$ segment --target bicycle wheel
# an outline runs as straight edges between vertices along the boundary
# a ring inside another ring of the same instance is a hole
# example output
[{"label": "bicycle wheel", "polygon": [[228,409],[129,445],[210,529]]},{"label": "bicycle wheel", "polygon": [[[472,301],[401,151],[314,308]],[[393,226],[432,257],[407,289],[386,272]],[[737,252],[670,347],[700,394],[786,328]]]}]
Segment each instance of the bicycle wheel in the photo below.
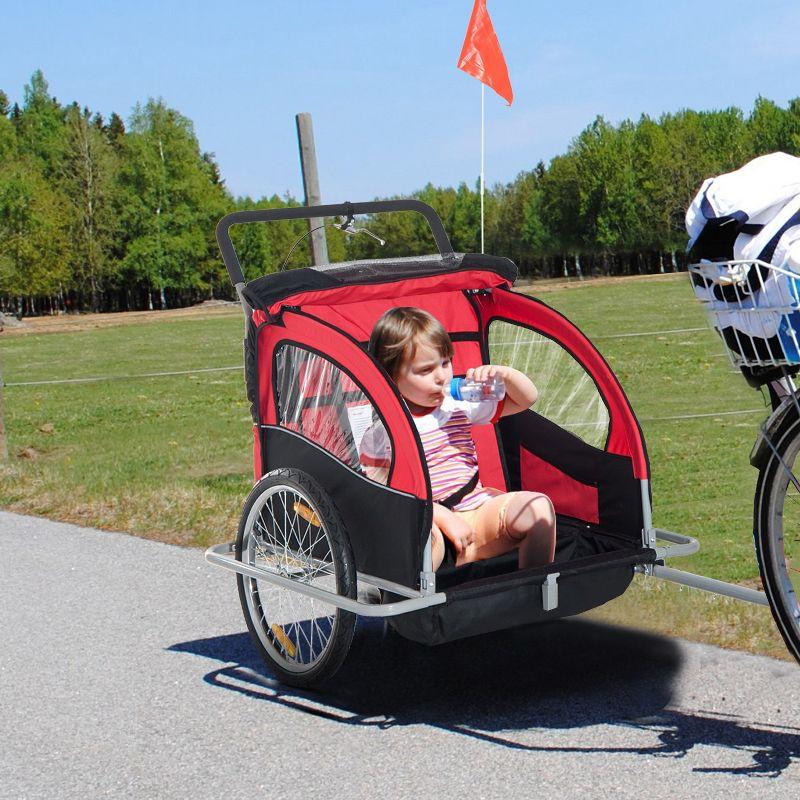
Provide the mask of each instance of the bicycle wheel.
[{"label": "bicycle wheel", "polygon": [[766,465],[760,472],[756,490],[754,512],[754,530],[755,546],[761,577],[774,619],[790,652],[800,661],[800,527],[800,485],[798,457],[800,453],[800,420],[793,419],[773,436],[773,444],[776,448],[778,455],[773,452]]},{"label": "bicycle wheel", "polygon": [[[348,538],[335,507],[326,494],[310,476],[297,470],[276,470],[263,478],[254,488],[245,503],[235,547],[236,559],[292,580],[352,598],[356,596],[356,571]],[[331,678],[341,665],[351,645],[356,616],[324,601],[277,586],[267,580],[237,574],[238,589],[243,611],[252,639],[265,662],[286,684],[305,687]]]}]

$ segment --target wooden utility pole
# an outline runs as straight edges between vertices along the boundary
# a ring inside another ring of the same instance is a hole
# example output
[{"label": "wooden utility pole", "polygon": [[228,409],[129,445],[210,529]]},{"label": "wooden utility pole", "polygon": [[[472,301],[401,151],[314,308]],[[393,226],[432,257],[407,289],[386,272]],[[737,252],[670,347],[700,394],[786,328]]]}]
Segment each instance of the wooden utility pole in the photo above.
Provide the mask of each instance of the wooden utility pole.
[{"label": "wooden utility pole", "polygon": [[2,388],[2,378],[0,378],[0,465],[6,464],[8,461],[8,450],[4,420],[4,414]]},{"label": "wooden utility pole", "polygon": [[[0,361],[0,465],[5,465],[8,461],[8,451],[5,427],[4,418],[3,391],[2,368],[2,361]],[[3,314],[0,312],[0,334],[2,333],[3,327]]]},{"label": "wooden utility pole", "polygon": [[[310,113],[300,113],[296,115],[297,128],[306,207],[321,205],[321,198],[313,132],[312,119]],[[324,219],[320,218],[309,219],[309,230],[314,231],[310,234],[312,250],[312,258],[314,265],[328,264],[327,246],[324,226],[317,230],[312,230],[324,224]]]}]

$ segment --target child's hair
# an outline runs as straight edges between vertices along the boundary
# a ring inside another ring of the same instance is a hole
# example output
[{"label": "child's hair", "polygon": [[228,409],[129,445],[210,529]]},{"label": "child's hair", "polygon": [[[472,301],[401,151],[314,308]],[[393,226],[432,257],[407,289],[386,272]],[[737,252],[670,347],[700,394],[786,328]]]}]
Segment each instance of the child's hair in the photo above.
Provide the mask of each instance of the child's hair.
[{"label": "child's hair", "polygon": [[422,309],[413,307],[396,307],[388,310],[379,318],[373,329],[368,346],[371,353],[393,379],[395,379],[405,359],[412,359],[420,342],[430,345],[444,358],[453,358],[453,345],[448,333],[436,318]]}]

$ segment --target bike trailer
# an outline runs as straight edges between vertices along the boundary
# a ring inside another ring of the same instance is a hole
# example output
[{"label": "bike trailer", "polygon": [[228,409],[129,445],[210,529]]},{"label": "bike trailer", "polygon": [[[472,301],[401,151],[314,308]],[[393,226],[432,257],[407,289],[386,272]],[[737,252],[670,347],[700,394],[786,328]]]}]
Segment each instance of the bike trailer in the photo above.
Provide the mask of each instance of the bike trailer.
[{"label": "bike trailer", "polygon": [[[518,269],[505,257],[453,253],[437,215],[427,206],[412,200],[318,208],[314,216],[410,209],[426,215],[441,251],[429,256],[358,261],[278,272],[238,285],[246,310],[245,375],[254,424],[254,477],[257,484],[282,469],[310,477],[342,523],[358,580],[379,587],[390,623],[404,636],[431,644],[516,625],[579,613],[620,595],[630,583],[636,565],[655,560],[655,550],[642,540],[649,513],[649,467],[642,431],[616,376],[595,347],[571,322],[539,300],[512,291]],[[453,338],[455,376],[482,363],[512,364],[533,377],[541,398],[536,408],[502,419],[498,425],[473,428],[482,483],[504,490],[529,489],[546,493],[552,499],[558,519],[556,562],[541,568],[518,570],[516,553],[434,573],[430,570],[431,493],[421,444],[411,416],[393,383],[365,348],[374,324],[385,309],[400,305],[419,306],[439,319]],[[382,421],[391,443],[392,463],[382,480],[368,479],[359,460],[359,438],[374,420]],[[228,233],[230,225],[281,218],[281,211],[233,213],[222,221],[220,239],[227,264],[235,257]],[[299,513],[308,525],[312,497],[297,510],[295,500],[280,509],[288,521],[271,520],[267,526],[290,525]],[[311,209],[286,209],[298,216],[309,216]]]}]

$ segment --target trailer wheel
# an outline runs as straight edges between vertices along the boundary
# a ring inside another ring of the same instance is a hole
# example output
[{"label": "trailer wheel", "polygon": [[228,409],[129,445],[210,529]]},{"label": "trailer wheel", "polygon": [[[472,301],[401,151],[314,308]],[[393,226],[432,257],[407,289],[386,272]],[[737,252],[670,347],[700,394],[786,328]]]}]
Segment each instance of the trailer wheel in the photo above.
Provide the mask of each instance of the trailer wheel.
[{"label": "trailer wheel", "polygon": [[[352,598],[356,597],[356,571],[349,540],[338,513],[327,494],[309,475],[297,470],[282,469],[269,473],[252,490],[244,506],[235,547],[236,560],[267,570],[285,578]],[[339,669],[347,654],[353,638],[356,616],[329,603],[274,584],[266,580],[237,574],[239,596],[249,631],[257,649],[269,668],[286,684],[303,687],[318,684],[329,678]]]},{"label": "trailer wheel", "polygon": [[800,661],[800,471],[798,459],[800,452],[800,420],[793,418],[789,424],[782,427],[772,438],[777,454],[773,451],[760,472],[755,495],[754,514],[754,539],[759,568],[766,595],[779,630],[790,652]]}]

